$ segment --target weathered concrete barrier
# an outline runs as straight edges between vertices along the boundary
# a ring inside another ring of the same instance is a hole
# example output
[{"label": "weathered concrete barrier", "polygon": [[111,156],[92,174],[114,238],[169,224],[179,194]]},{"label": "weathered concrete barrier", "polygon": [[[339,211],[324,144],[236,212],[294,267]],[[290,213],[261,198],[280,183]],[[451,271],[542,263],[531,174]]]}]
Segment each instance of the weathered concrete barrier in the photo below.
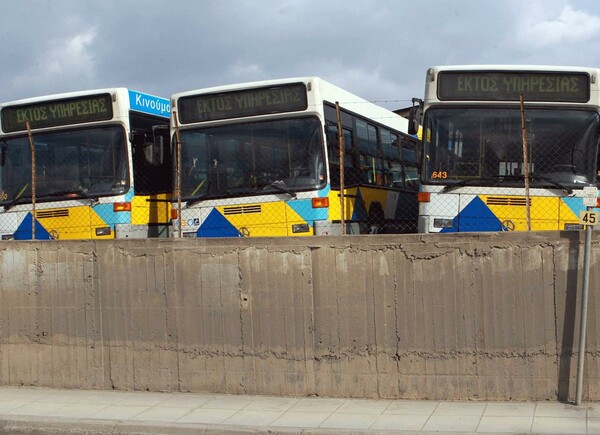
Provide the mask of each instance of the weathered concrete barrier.
[{"label": "weathered concrete barrier", "polygon": [[[499,400],[574,399],[579,321],[582,240],[577,232],[329,237],[325,238],[15,242],[0,243],[0,385],[28,385],[53,387],[355,397]],[[584,400],[600,400],[598,299],[599,245],[596,237],[592,247]]]}]

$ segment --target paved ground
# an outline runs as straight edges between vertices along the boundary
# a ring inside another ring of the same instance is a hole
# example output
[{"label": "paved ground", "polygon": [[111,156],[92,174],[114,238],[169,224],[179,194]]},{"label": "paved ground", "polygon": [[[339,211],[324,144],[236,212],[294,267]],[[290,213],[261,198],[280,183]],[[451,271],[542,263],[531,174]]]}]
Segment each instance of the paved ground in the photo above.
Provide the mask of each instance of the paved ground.
[{"label": "paved ground", "polygon": [[346,433],[350,434],[425,433],[512,433],[600,434],[600,403],[585,404],[579,407],[569,404],[550,402],[525,403],[515,402],[458,402],[275,397],[203,394],[44,389],[15,387],[0,387],[0,433],[55,434],[59,433],[112,434],[214,434],[258,433],[287,434],[293,433],[316,434]]}]

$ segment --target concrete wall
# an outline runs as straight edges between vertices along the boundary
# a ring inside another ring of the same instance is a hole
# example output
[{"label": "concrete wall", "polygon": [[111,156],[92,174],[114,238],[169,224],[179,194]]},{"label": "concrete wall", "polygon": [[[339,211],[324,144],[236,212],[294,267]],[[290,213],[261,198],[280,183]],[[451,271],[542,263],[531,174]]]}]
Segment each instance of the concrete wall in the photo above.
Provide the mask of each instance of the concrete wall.
[{"label": "concrete wall", "polygon": [[[265,394],[271,395],[496,400],[574,400],[575,392],[583,236],[573,231],[523,234],[366,236],[272,239],[149,240],[33,242],[1,242],[0,248],[0,384],[82,388]],[[600,400],[598,299],[599,243],[593,240],[583,400]]]}]

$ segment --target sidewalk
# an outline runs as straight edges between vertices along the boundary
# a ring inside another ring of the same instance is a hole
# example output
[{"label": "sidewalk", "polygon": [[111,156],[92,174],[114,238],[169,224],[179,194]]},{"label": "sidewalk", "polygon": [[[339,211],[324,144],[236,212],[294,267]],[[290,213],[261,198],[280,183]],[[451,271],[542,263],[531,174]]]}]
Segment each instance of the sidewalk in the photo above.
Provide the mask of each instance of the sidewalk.
[{"label": "sidewalk", "polygon": [[580,406],[553,402],[458,402],[284,397],[178,393],[131,392],[95,390],[67,390],[18,387],[0,387],[0,433],[53,434],[63,433],[110,434],[234,434],[238,433],[305,434],[334,434],[444,433],[511,434],[517,433],[600,434],[600,404],[591,403]]}]

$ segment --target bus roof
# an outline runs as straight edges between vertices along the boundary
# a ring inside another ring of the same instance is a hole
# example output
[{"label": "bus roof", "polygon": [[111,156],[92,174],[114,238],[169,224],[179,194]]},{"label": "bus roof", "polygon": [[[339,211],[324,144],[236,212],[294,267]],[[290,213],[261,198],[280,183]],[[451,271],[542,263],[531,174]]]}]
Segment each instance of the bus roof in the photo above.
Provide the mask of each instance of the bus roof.
[{"label": "bus roof", "polygon": [[249,82],[204,88],[172,94],[171,103],[174,104],[180,98],[202,94],[214,94],[251,89],[297,83],[302,83],[306,84],[309,91],[314,91],[315,98],[333,103],[337,101],[345,108],[372,119],[382,124],[406,133],[408,123],[406,119],[388,109],[382,107],[316,76],[306,76],[302,77],[296,77]]},{"label": "bus roof", "polygon": [[314,81],[325,81],[317,77],[296,77],[294,78],[287,78],[266,80],[240,83],[215,86],[185,91],[173,94],[171,98],[175,99],[186,96],[199,94],[224,92],[236,90],[250,89],[290,83],[300,83],[298,82],[306,83]]},{"label": "bus roof", "polygon": [[479,65],[439,65],[430,67],[429,70],[440,71],[550,71],[563,72],[583,71],[592,73],[598,71],[598,68],[588,67],[566,66],[532,65],[518,65],[484,64]]},{"label": "bus roof", "polygon": [[300,83],[311,84],[320,90],[327,89],[329,95],[339,97],[341,101],[351,101],[365,103],[371,103],[364,99],[317,76],[305,76],[303,77],[298,77],[275,79],[224,85],[198,89],[194,90],[177,93],[172,95],[172,100],[187,96],[201,94],[222,93],[230,91],[235,91],[295,83]]}]

